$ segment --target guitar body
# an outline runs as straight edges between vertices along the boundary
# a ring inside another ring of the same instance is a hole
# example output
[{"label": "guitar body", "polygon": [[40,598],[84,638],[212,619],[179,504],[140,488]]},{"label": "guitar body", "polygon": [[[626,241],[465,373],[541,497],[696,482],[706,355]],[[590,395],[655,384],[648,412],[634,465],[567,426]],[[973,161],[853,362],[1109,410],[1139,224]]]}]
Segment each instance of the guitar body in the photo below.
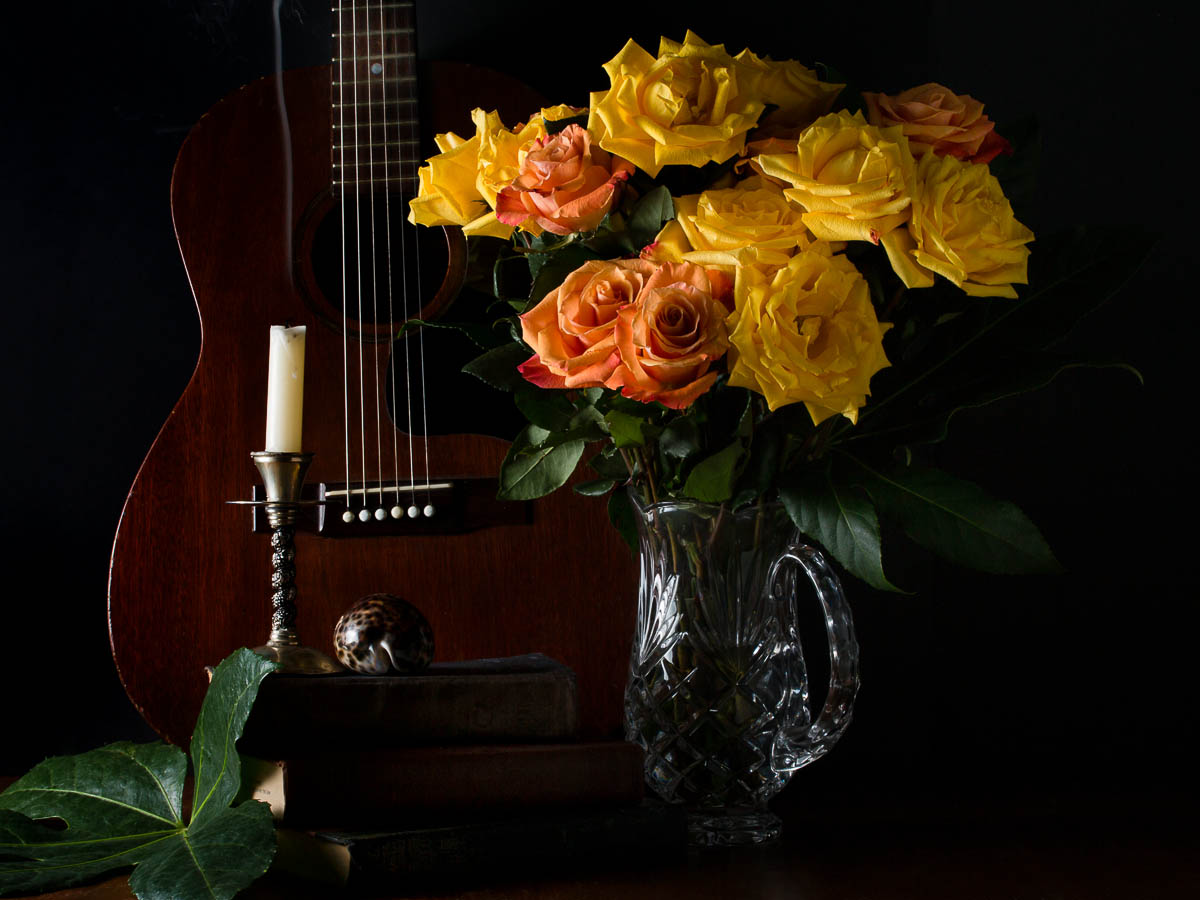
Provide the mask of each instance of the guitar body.
[{"label": "guitar body", "polygon": [[[293,150],[293,202],[288,204],[285,157],[274,77],[248,85],[216,105],[192,131],[179,154],[172,182],[172,208],[177,237],[201,318],[202,345],[196,370],[137,474],[123,511],[113,547],[109,591],[110,632],[115,663],[131,700],[155,730],[174,743],[188,741],[207,685],[204,668],[240,647],[264,644],[270,628],[270,538],[251,529],[252,513],[225,501],[248,498],[259,479],[248,454],[263,447],[269,326],[277,324],[307,325],[304,449],[315,453],[307,484],[345,482],[343,329],[303,288],[304,250],[311,242],[312,212],[330,204],[330,69],[321,67],[282,74]],[[300,531],[296,537],[297,629],[303,642],[331,655],[336,619],[360,596],[392,592],[419,606],[434,627],[437,659],[463,659],[545,652],[577,672],[583,729],[593,737],[619,733],[635,601],[635,566],[599,501],[562,490],[529,505],[521,520],[458,533],[336,538]],[[521,85],[488,72],[486,94],[467,67],[441,66],[432,71],[433,128],[463,132],[471,105],[499,108],[509,123],[537,109],[539,100]],[[495,478],[508,445],[500,439],[474,434],[429,436],[428,465],[433,479]],[[386,372],[389,344],[364,339],[367,361],[379,356],[367,379]],[[408,436],[399,435],[399,469],[409,470]],[[439,96],[454,112],[452,120],[438,121]],[[350,328],[349,355],[356,358],[361,334]],[[447,231],[453,263],[461,236]],[[442,241],[443,231],[430,228],[422,241]],[[436,290],[441,274],[426,279]]]}]

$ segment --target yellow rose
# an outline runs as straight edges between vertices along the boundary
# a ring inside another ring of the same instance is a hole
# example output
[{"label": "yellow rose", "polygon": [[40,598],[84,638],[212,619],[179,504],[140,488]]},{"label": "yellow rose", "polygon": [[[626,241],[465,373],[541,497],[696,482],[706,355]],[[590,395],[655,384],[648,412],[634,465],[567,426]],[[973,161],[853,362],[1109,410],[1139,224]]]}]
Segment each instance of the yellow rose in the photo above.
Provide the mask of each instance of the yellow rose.
[{"label": "yellow rose", "polygon": [[485,214],[489,208],[474,184],[477,176],[479,140],[477,136],[466,140],[451,132],[437,135],[435,140],[441,153],[429,159],[419,171],[419,195],[410,201],[409,222],[422,225],[463,225]]},{"label": "yellow rose", "polygon": [[935,273],[947,278],[971,296],[1017,297],[1013,283],[1027,284],[1028,243],[1034,239],[1032,231],[1015,219],[1011,205],[986,165],[963,162],[953,157],[926,153],[917,165],[911,219],[906,229],[897,229],[882,240],[894,269],[908,287],[930,287]]},{"label": "yellow rose", "polygon": [[476,127],[476,135],[467,142],[452,133],[437,136],[435,140],[441,153],[427,161],[428,165],[420,170],[418,196],[410,201],[410,222],[424,225],[461,225],[468,236],[482,235],[509,238],[514,227],[496,221],[494,210],[498,193],[515,179],[520,171],[518,157],[522,148],[546,135],[543,114],[562,118],[562,112],[574,108],[562,106],[548,109],[525,124],[511,130],[505,127],[498,114],[477,108],[472,111],[472,120]]},{"label": "yellow rose", "polygon": [[882,336],[891,324],[877,322],[867,283],[846,257],[833,254],[827,244],[819,243],[793,257],[786,266],[771,271],[749,265],[738,270],[735,291],[736,308],[726,321],[730,331],[730,385],[744,387],[764,395],[772,411],[791,403],[804,402],[815,425],[838,413],[854,422],[869,393],[869,379],[888,364],[882,345]]},{"label": "yellow rose", "polygon": [[657,59],[630,39],[618,55],[604,66],[612,84],[610,90],[592,93],[588,126],[603,149],[629,160],[652,176],[669,164],[701,166],[710,161],[723,162],[743,150],[746,132],[753,128],[764,107],[756,86],[762,73],[728,55],[722,45],[709,45],[689,31],[682,44],[662,38]]},{"label": "yellow rose", "polygon": [[877,244],[882,236],[908,220],[915,164],[899,127],[879,128],[868,125],[860,113],[850,114],[844,111],[821,117],[800,135],[794,152],[783,154],[765,154],[755,157],[754,164],[764,174],[792,185],[784,195],[804,208],[803,221],[819,240],[869,240]]},{"label": "yellow rose", "polygon": [[829,111],[845,85],[821,82],[814,71],[794,60],[775,61],[767,57],[759,57],[746,48],[735,59],[762,72],[758,90],[764,103],[775,107],[759,124],[771,130],[798,129],[804,128]]},{"label": "yellow rose", "polygon": [[656,241],[663,252],[682,260],[705,266],[731,267],[751,262],[783,266],[797,248],[802,249],[811,244],[811,236],[801,219],[801,211],[786,200],[781,189],[764,178],[752,177],[731,188],[675,198],[676,218],[667,223]]}]

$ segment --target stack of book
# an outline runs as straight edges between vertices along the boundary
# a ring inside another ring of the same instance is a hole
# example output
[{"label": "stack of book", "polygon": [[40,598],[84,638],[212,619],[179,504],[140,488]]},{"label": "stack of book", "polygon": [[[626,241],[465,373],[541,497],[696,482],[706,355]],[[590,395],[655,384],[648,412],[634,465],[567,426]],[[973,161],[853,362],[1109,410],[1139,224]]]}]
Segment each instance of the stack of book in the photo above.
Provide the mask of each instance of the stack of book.
[{"label": "stack of book", "polygon": [[544,871],[551,860],[559,866],[594,866],[677,857],[685,851],[686,828],[680,811],[644,800],[642,750],[626,741],[580,741],[575,676],[570,669],[540,654],[500,659],[436,664],[421,674],[402,676],[273,676],[264,681],[239,746],[243,759],[243,796],[268,802],[279,825],[279,867],[307,877],[352,884],[391,884],[400,879],[469,882],[521,871]]}]

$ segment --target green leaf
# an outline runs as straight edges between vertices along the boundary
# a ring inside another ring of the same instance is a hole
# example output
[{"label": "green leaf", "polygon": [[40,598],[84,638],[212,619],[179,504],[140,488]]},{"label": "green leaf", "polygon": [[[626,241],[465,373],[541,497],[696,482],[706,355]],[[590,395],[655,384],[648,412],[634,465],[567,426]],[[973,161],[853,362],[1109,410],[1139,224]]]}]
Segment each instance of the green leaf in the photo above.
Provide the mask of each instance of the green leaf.
[{"label": "green leaf", "polygon": [[654,241],[664,224],[675,217],[673,201],[669,189],[661,184],[640,198],[630,214],[628,228],[633,248],[636,252]]},{"label": "green leaf", "polygon": [[557,445],[547,442],[552,433],[535,425],[529,425],[518,434],[501,465],[498,498],[504,500],[530,500],[546,495],[560,487],[569,479],[581,457],[586,444],[585,440],[571,440]]},{"label": "green leaf", "polygon": [[508,343],[480,355],[463,366],[462,371],[475,376],[491,386],[504,391],[511,391],[519,386],[527,383],[518,370],[518,366],[530,358],[530,351],[521,343]]},{"label": "green leaf", "polygon": [[260,801],[247,801],[235,808],[226,807],[161,843],[153,855],[137,866],[130,879],[130,887],[140,900],[180,900],[184,898],[232,898],[268,869],[275,852],[274,828],[270,807]]},{"label": "green leaf", "polygon": [[[138,897],[180,900],[231,898],[265,871],[274,854],[274,834],[269,810],[261,803],[228,808],[240,782],[240,762],[234,747],[262,679],[276,665],[243,648],[217,666],[192,741],[196,791],[191,822],[185,827],[181,814],[186,760],[182,751],[161,742],[140,745],[122,742],[78,755],[46,759],[0,795],[0,894],[51,890],[76,884],[113,870],[137,865],[131,884]],[[40,819],[60,819],[66,824],[61,831],[39,824]]]},{"label": "green leaf", "polygon": [[617,449],[633,446],[644,446],[647,438],[644,430],[648,424],[644,418],[628,414],[614,408],[605,414],[604,418],[614,445]]},{"label": "green leaf", "polygon": [[627,491],[614,491],[610,496],[607,509],[608,515],[611,522],[635,556],[640,553],[637,519],[638,514],[633,506]]},{"label": "green leaf", "polygon": [[516,386],[514,393],[515,404],[522,414],[532,423],[550,431],[567,429],[576,413],[575,407],[566,396],[565,391],[541,388],[526,382]]},{"label": "green leaf", "polygon": [[700,429],[694,417],[690,416],[680,416],[665,427],[659,439],[660,450],[667,456],[682,460],[687,458],[700,451],[701,447]]},{"label": "green leaf", "polygon": [[953,562],[988,573],[1048,574],[1062,571],[1038,529],[1015,504],[993,498],[977,485],[934,469],[909,468],[880,471],[853,457],[843,455],[858,468],[854,478],[866,488],[880,513],[899,524],[915,542]]},{"label": "green leaf", "polygon": [[579,243],[574,243],[549,253],[530,254],[530,270],[534,275],[525,310],[531,309],[553,290],[560,286],[569,274],[590,260],[601,258],[598,254]]},{"label": "green leaf", "polygon": [[630,473],[624,459],[616,449],[610,446],[602,452],[596,454],[590,458],[587,464],[601,478],[624,481],[629,478]]},{"label": "green leaf", "polygon": [[737,464],[744,451],[742,442],[738,440],[733,442],[720,451],[699,462],[691,471],[684,485],[683,491],[686,495],[702,502],[718,503],[727,500],[732,496]]},{"label": "green leaf", "polygon": [[199,714],[190,745],[194,785],[191,826],[198,825],[228,806],[236,796],[240,783],[241,764],[234,742],[240,737],[261,682],[278,665],[249,650],[241,649],[225,659],[215,670]]},{"label": "green leaf", "polygon": [[797,528],[803,533],[819,543],[852,574],[878,589],[903,593],[887,579],[882,568],[880,529],[875,509],[869,498],[861,489],[834,482],[828,467],[808,471],[780,487],[780,497]]},{"label": "green leaf", "polygon": [[620,482],[616,479],[599,479],[581,483],[574,486],[574,491],[579,494],[585,496],[601,496],[607,493],[615,487]]}]

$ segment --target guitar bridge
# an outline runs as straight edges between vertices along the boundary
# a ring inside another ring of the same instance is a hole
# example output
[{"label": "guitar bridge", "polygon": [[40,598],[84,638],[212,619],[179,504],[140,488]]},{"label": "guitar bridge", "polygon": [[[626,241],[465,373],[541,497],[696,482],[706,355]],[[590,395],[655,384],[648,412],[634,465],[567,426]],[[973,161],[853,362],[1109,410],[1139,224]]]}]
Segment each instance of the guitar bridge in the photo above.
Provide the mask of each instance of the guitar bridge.
[{"label": "guitar bridge", "polygon": [[[525,501],[503,501],[496,499],[498,481],[494,478],[471,478],[440,479],[412,485],[372,482],[347,484],[323,482],[303,485],[301,501],[309,501],[298,510],[296,530],[333,538],[344,538],[463,534],[491,527],[532,524],[533,518],[532,503]],[[263,507],[252,506],[252,532],[270,533]],[[265,491],[261,485],[253,485],[252,500],[265,501]]]}]

